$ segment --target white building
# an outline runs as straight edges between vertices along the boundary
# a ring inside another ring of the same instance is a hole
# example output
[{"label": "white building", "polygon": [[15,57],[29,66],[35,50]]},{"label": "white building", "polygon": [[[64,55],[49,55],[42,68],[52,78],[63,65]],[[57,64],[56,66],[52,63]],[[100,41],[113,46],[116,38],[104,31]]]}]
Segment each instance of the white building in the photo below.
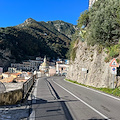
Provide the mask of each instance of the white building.
[{"label": "white building", "polygon": [[56,74],[60,74],[67,73],[68,69],[69,69],[69,65],[56,62]]},{"label": "white building", "polygon": [[[30,60],[26,62],[21,63],[23,64],[17,63],[11,63],[11,67],[14,68],[18,69],[19,70],[28,71],[32,71],[39,70],[39,66],[41,65],[42,61],[40,60]],[[37,59],[39,59],[38,57]]]}]

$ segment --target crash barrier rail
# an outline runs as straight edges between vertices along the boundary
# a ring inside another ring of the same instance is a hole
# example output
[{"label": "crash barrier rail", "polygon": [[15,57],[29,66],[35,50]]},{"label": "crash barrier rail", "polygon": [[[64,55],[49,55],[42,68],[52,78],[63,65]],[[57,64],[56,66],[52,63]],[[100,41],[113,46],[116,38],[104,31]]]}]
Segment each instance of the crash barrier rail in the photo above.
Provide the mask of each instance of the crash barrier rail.
[{"label": "crash barrier rail", "polygon": [[23,99],[25,99],[28,93],[33,85],[35,81],[36,75],[34,75],[26,81],[23,85]]}]

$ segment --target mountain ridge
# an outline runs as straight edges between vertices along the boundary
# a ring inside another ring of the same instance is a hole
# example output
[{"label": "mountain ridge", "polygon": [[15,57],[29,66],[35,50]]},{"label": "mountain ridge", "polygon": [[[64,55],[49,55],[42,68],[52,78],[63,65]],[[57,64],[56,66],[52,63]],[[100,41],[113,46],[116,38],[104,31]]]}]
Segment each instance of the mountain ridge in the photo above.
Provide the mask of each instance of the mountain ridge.
[{"label": "mountain ridge", "polygon": [[73,25],[69,23],[67,23],[63,21],[51,21],[45,22],[43,21],[39,22],[31,18],[29,18],[25,20],[24,23],[12,27],[0,28],[0,66],[7,66],[12,62],[21,62],[22,60],[34,58],[37,56],[45,57],[43,56],[45,55],[51,58],[56,58],[58,57],[65,58],[65,55],[68,49],[71,39],[72,34],[74,34],[76,26]]}]

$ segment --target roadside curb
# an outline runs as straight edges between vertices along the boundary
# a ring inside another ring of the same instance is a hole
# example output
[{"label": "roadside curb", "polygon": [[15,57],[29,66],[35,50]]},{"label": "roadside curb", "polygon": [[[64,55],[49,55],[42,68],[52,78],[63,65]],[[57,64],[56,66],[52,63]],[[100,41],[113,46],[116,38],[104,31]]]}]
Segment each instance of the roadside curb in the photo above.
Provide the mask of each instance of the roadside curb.
[{"label": "roadside curb", "polygon": [[114,99],[120,101],[120,98],[113,96],[109,94],[105,93],[101,91],[96,90],[91,88],[80,85],[70,82],[64,79],[64,81],[68,82],[69,83],[73,84],[77,86],[82,87],[84,88],[95,92],[109,97]]}]

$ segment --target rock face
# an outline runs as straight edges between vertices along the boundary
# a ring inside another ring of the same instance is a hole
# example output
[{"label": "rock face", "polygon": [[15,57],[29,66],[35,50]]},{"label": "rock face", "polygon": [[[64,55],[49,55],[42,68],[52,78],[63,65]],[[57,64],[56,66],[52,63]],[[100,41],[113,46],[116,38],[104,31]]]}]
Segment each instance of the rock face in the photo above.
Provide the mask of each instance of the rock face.
[{"label": "rock face", "polygon": [[104,50],[101,51],[98,46],[88,47],[86,43],[84,42],[79,42],[77,47],[78,47],[77,51],[76,52],[76,57],[74,63],[72,60],[71,62],[67,76],[67,79],[70,79],[86,85],[97,87],[112,87],[112,80],[111,69],[109,65],[111,63],[108,63],[104,62],[104,60],[107,55],[104,51]]}]

